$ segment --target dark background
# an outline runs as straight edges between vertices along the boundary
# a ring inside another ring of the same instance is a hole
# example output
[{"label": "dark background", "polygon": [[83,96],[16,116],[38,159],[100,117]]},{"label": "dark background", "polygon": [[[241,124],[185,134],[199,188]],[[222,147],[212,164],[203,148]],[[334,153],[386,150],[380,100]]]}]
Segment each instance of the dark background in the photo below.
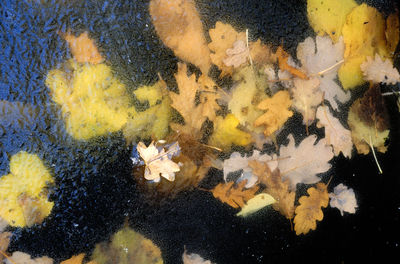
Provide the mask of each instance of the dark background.
[{"label": "dark background", "polygon": [[[131,174],[132,166],[129,158],[132,147],[126,147],[121,133],[116,133],[87,142],[77,142],[65,133],[62,121],[58,120],[58,109],[50,99],[44,81],[47,72],[70,57],[67,46],[57,32],[70,29],[77,34],[87,30],[98,44],[102,53],[129,88],[154,83],[159,72],[172,88],[175,84],[172,77],[178,60],[159,40],[151,23],[148,11],[148,1],[140,0],[132,1],[112,0],[68,1],[54,0],[39,4],[33,0],[2,0],[0,4],[0,175],[8,174],[9,157],[22,150],[38,153],[54,170],[56,182],[51,199],[56,203],[52,213],[41,226],[23,229],[12,229],[14,235],[9,250],[19,250],[34,255],[47,255],[59,261],[81,252],[90,253],[96,243],[106,240],[121,227],[128,216],[131,227],[154,241],[161,248],[165,263],[180,263],[184,248],[216,263],[358,263],[363,257],[380,261],[399,252],[400,196],[399,158],[400,140],[399,114],[394,96],[385,98],[391,119],[390,145],[387,153],[377,155],[384,172],[380,176],[371,155],[356,155],[355,151],[351,160],[345,159],[342,155],[332,160],[332,168],[323,178],[324,183],[333,176],[328,189],[330,193],[337,184],[342,183],[354,189],[359,207],[356,214],[341,216],[339,210],[328,207],[324,211],[324,220],[318,224],[317,229],[304,236],[296,236],[289,222],[269,207],[245,219],[235,217],[237,211],[213,198],[211,193],[198,190],[185,191],[172,198],[164,198],[158,205],[151,202],[137,188]],[[197,0],[197,5],[207,31],[219,20],[231,24],[241,30],[248,28],[252,38],[260,38],[276,47],[283,41],[285,48],[294,55],[297,44],[314,33],[307,22],[305,1],[242,0]],[[278,142],[284,143],[288,133],[306,133],[299,117],[295,115],[290,126],[279,135]],[[222,180],[222,173],[213,169],[200,186],[210,188]],[[395,11],[394,1],[367,1],[385,14]],[[323,132],[313,126],[309,130],[323,138]],[[359,87],[354,94],[353,101],[366,87]],[[382,87],[384,92],[400,87]],[[342,107],[347,110],[350,103]]]}]

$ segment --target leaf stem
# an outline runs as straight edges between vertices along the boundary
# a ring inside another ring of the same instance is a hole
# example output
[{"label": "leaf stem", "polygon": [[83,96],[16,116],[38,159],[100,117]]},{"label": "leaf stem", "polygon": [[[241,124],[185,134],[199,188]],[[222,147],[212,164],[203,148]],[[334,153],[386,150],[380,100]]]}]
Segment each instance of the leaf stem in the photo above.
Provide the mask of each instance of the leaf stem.
[{"label": "leaf stem", "polygon": [[373,156],[377,166],[380,174],[384,173],[383,172],[378,161],[374,150],[374,146],[372,144],[372,139],[370,134],[369,139],[369,144],[372,151]]}]

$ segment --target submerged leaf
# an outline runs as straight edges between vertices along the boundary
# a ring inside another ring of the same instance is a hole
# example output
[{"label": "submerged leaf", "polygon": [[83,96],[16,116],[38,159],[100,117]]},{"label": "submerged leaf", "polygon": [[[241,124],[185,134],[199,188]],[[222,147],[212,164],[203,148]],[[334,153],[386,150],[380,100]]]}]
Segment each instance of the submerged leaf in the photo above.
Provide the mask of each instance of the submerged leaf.
[{"label": "submerged leaf", "polygon": [[354,190],[342,184],[340,184],[334,188],[334,192],[329,194],[330,200],[330,206],[334,208],[338,208],[339,209],[342,216],[343,216],[343,212],[354,214],[356,210],[357,206],[357,201],[355,197]]},{"label": "submerged leaf", "polygon": [[245,189],[246,180],[239,182],[235,187],[233,182],[223,183],[219,183],[212,191],[214,197],[234,208],[243,207],[247,201],[254,197],[256,192],[258,191],[259,187],[255,186],[249,189]]},{"label": "submerged leaf", "polygon": [[276,202],[276,200],[270,195],[266,193],[261,193],[248,200],[246,204],[243,208],[242,208],[240,212],[236,214],[237,216],[246,217],[262,209],[263,208]]},{"label": "submerged leaf", "polygon": [[199,255],[194,253],[188,254],[187,254],[186,250],[185,250],[182,256],[183,264],[211,264],[213,263],[209,260],[205,260]]},{"label": "submerged leaf", "polygon": [[366,61],[360,65],[365,80],[371,81],[375,83],[394,84],[400,81],[400,75],[397,69],[393,67],[393,63],[389,59],[384,60],[377,54],[375,54],[375,58],[367,57]]},{"label": "submerged leaf", "polygon": [[9,257],[10,258],[5,260],[5,263],[10,264],[16,264],[14,263],[23,264],[53,264],[53,259],[50,258],[46,256],[42,257],[34,258],[33,260],[29,254],[18,251],[16,251]]},{"label": "submerged leaf", "polygon": [[250,53],[248,48],[243,40],[236,40],[238,41],[234,42],[233,47],[232,49],[228,49],[227,48],[226,53],[228,57],[223,60],[224,64],[229,67],[230,66],[234,66],[232,67],[237,68],[241,65],[247,62]]},{"label": "submerged leaf", "polygon": [[95,43],[93,39],[89,38],[88,32],[84,32],[77,37],[70,33],[65,33],[64,38],[68,43],[72,54],[75,60],[79,63],[85,63],[87,62],[93,64],[98,64],[104,61],[104,60],[99,52]]}]

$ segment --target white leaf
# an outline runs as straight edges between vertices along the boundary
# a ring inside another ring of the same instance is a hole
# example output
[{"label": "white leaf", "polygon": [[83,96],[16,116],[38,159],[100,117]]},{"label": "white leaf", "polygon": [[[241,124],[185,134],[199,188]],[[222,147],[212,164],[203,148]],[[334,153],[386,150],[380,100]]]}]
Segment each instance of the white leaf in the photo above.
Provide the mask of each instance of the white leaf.
[{"label": "white leaf", "polygon": [[372,81],[376,83],[395,84],[400,81],[400,75],[396,68],[394,68],[392,62],[387,58],[384,62],[378,54],[375,54],[375,58],[367,57],[366,61],[360,65],[360,67],[363,73],[365,80]]},{"label": "white leaf", "polygon": [[317,110],[316,116],[319,121],[316,126],[320,128],[325,126],[325,137],[327,144],[332,145],[334,150],[335,156],[338,156],[341,151],[345,157],[351,158],[352,151],[353,147],[353,144],[351,136],[351,131],[344,128],[338,119],[334,117],[327,106],[320,106]]},{"label": "white leaf", "polygon": [[137,145],[137,150],[144,161],[146,166],[144,178],[148,180],[152,180],[155,182],[160,182],[160,175],[170,181],[174,181],[175,177],[175,172],[181,171],[179,165],[171,160],[172,157],[179,154],[179,146],[177,142],[169,147],[166,152],[164,148],[158,149],[156,148],[153,141],[147,148],[143,142],[139,142]]},{"label": "white leaf", "polygon": [[354,190],[342,184],[340,184],[334,188],[334,192],[329,194],[330,198],[330,206],[334,208],[338,208],[340,211],[342,216],[343,216],[343,212],[346,212],[354,214],[356,210],[357,206],[357,202],[355,196]]},{"label": "white leaf", "polygon": [[[309,75],[314,75],[329,68],[342,60],[343,60],[344,46],[343,38],[341,36],[338,42],[334,44],[329,36],[317,36],[315,42],[310,36],[297,46],[297,58],[302,62],[302,66]],[[336,67],[319,76],[320,84],[320,89],[324,94],[324,98],[329,101],[333,109],[337,111],[338,107],[337,102],[344,103],[350,99],[351,95],[349,92],[346,92],[334,81],[337,76],[338,67]]]},{"label": "white leaf", "polygon": [[209,260],[204,260],[200,255],[192,253],[193,254],[187,254],[185,249],[185,251],[182,256],[183,264],[211,264],[213,263]]},{"label": "white leaf", "polygon": [[242,40],[237,40],[237,41],[233,43],[233,48],[231,49],[227,49],[225,53],[229,56],[223,60],[223,62],[227,67],[232,66],[236,68],[245,63],[246,63],[249,56],[249,50],[246,46],[245,42]]},{"label": "white leaf", "polygon": [[31,256],[28,254],[21,252],[18,251],[14,252],[10,258],[12,261],[12,263],[9,259],[5,260],[5,263],[10,264],[16,264],[14,263],[23,264],[53,264],[53,259],[52,259],[48,257],[42,257],[34,259],[31,259]]},{"label": "white leaf", "polygon": [[258,177],[252,173],[252,169],[247,163],[252,160],[256,160],[262,162],[267,162],[270,167],[271,171],[276,170],[278,162],[276,161],[276,157],[274,158],[266,154],[260,154],[260,151],[254,150],[252,155],[248,157],[242,157],[240,153],[236,152],[232,153],[229,159],[224,160],[224,180],[226,181],[229,173],[241,170],[244,170],[241,176],[238,180],[238,182],[245,180],[247,180],[245,187],[250,189],[258,181]]},{"label": "white leaf", "polygon": [[282,178],[284,180],[289,179],[291,190],[295,190],[297,183],[312,184],[320,181],[320,177],[317,176],[317,174],[326,172],[331,168],[331,164],[328,163],[333,157],[332,146],[327,146],[326,139],[321,139],[316,145],[315,142],[317,138],[315,135],[310,135],[301,142],[298,147],[295,147],[295,141],[292,135],[288,134],[289,142],[287,146],[281,145],[278,166],[281,172]]},{"label": "white leaf", "polygon": [[246,217],[258,211],[263,208],[276,202],[276,200],[270,195],[266,193],[261,193],[248,200],[247,202],[240,212],[235,215],[239,216]]}]

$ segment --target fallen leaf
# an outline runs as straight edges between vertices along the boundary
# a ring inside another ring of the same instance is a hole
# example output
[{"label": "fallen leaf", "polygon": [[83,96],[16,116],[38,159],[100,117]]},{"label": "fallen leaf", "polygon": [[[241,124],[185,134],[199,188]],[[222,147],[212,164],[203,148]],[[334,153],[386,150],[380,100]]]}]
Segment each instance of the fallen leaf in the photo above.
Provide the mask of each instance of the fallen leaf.
[{"label": "fallen leaf", "polygon": [[4,263],[3,262],[4,257],[2,253],[5,253],[7,251],[10,241],[10,239],[12,235],[12,233],[8,232],[0,232],[0,263]]},{"label": "fallen leaf", "polygon": [[288,135],[289,142],[287,146],[281,145],[278,166],[283,180],[289,179],[291,189],[295,191],[297,183],[312,184],[320,181],[320,177],[316,175],[326,172],[331,168],[331,164],[328,163],[334,156],[331,146],[327,145],[326,139],[320,139],[316,145],[317,135],[311,135],[306,138],[296,147],[295,145],[295,141],[292,134]]},{"label": "fallen leaf", "polygon": [[292,75],[302,79],[308,79],[308,77],[305,73],[298,69],[288,64],[289,54],[284,51],[282,47],[283,46],[279,46],[276,52],[276,55],[278,59],[278,62],[280,70],[285,71],[285,70],[292,74]]},{"label": "fallen leaf", "polygon": [[243,64],[246,63],[249,57],[250,52],[248,47],[246,47],[246,43],[242,40],[238,40],[233,43],[233,48],[229,49],[226,50],[227,58],[223,59],[223,63],[227,66],[232,66],[235,68],[237,68]]},{"label": "fallen leaf", "polygon": [[365,80],[371,81],[375,83],[394,84],[400,81],[400,75],[397,69],[394,67],[392,62],[388,59],[384,60],[377,54],[375,54],[375,58],[367,57],[365,62],[363,62],[360,66],[362,72]]},{"label": "fallen leaf", "polygon": [[237,32],[231,25],[227,24],[217,21],[215,27],[209,30],[209,34],[212,41],[207,45],[212,52],[210,56],[212,63],[216,65],[221,71],[220,77],[223,77],[227,75],[231,75],[233,72],[233,67],[225,65],[224,61],[227,57],[226,51],[232,48],[234,43],[239,40],[246,41],[246,36],[245,32]]},{"label": "fallen leaf", "polygon": [[259,188],[255,186],[249,189],[245,189],[246,181],[242,181],[235,186],[234,187],[234,182],[223,183],[219,183],[212,191],[214,197],[234,208],[243,207],[247,201],[254,197]]},{"label": "fallen leaf", "polygon": [[356,201],[354,190],[342,184],[340,184],[334,188],[334,192],[333,193],[329,193],[330,201],[330,205],[332,208],[336,208],[340,210],[341,215],[343,216],[343,212],[354,214],[356,210],[357,206],[357,199]]},{"label": "fallen leaf", "polygon": [[151,0],[149,7],[151,17],[157,33],[165,45],[174,51],[175,55],[185,61],[193,64],[200,68],[203,74],[207,74],[211,65],[210,56],[210,51],[207,45],[200,16],[195,5],[195,1],[191,0],[176,0],[172,1],[168,0]]},{"label": "fallen leaf", "polygon": [[81,253],[81,254],[73,256],[70,258],[61,262],[60,264],[82,264],[83,260],[85,256],[85,253]]},{"label": "fallen leaf", "polygon": [[320,127],[325,127],[325,139],[327,144],[332,145],[334,152],[335,156],[338,156],[341,151],[346,158],[351,158],[352,154],[353,144],[351,136],[351,130],[345,129],[337,118],[333,116],[331,112],[327,106],[318,107],[316,116],[318,120],[317,127],[322,128]]},{"label": "fallen leaf", "polygon": [[255,42],[250,42],[249,45],[250,51],[250,55],[254,64],[259,67],[262,66],[269,64],[276,63],[277,59],[277,55],[273,53],[271,47],[263,43],[262,43],[260,39],[259,39]]},{"label": "fallen leaf", "polygon": [[294,206],[296,192],[290,190],[290,184],[289,180],[283,180],[280,173],[279,169],[273,169],[265,162],[256,161],[252,161],[248,163],[252,169],[254,174],[257,176],[261,183],[265,184],[266,188],[265,192],[271,195],[276,201],[272,206],[284,216],[288,219],[292,219],[294,215],[295,205]]},{"label": "fallen leaf", "polygon": [[209,260],[205,260],[199,255],[194,253],[188,254],[187,254],[186,250],[185,250],[182,256],[183,264],[211,264],[213,263]]},{"label": "fallen leaf", "polygon": [[307,234],[311,230],[316,230],[316,221],[322,221],[323,217],[323,213],[320,207],[324,208],[328,206],[329,196],[326,185],[322,183],[317,183],[316,188],[312,187],[307,190],[308,196],[304,196],[300,197],[299,201],[299,205],[297,206],[295,211],[296,215],[293,222],[294,224],[294,230],[296,231],[296,235]]},{"label": "fallen leaf", "polygon": [[161,151],[158,147],[157,149],[153,141],[147,148],[143,142],[139,142],[137,145],[137,150],[141,157],[144,161],[146,167],[144,177],[148,180],[152,180],[156,182],[160,182],[160,175],[170,181],[175,181],[175,172],[180,171],[180,165],[171,160],[172,156],[179,155],[180,150],[177,142],[173,144],[165,151],[164,147],[161,147]]},{"label": "fallen leaf", "polygon": [[9,257],[10,258],[5,260],[5,263],[8,264],[53,264],[53,259],[50,258],[46,256],[32,259],[30,255],[29,254],[18,251],[16,251]]},{"label": "fallen leaf", "polygon": [[310,24],[316,33],[321,36],[325,34],[325,33],[329,35],[331,39],[337,42],[342,34],[342,28],[345,22],[346,17],[357,4],[354,0],[343,0],[329,1],[311,0],[307,0],[307,14],[308,20]]},{"label": "fallen leaf", "polygon": [[309,37],[299,44],[297,48],[297,57],[300,61],[302,65],[302,69],[310,76],[314,76],[319,79],[320,83],[319,89],[324,93],[324,99],[328,100],[334,110],[338,110],[338,106],[337,103],[345,103],[350,100],[351,95],[349,92],[345,92],[336,82],[338,68],[338,64],[343,60],[344,46],[343,39],[339,38],[337,43],[333,43],[331,39],[327,36],[316,36],[315,42],[313,38]]},{"label": "fallen leaf", "polygon": [[214,81],[208,76],[203,74],[198,79],[198,84],[200,85],[199,94],[200,107],[202,108],[202,115],[206,117],[211,121],[214,121],[216,117],[216,112],[221,108],[216,101],[221,98],[220,89]]},{"label": "fallen leaf", "polygon": [[397,10],[396,12],[389,15],[386,20],[386,29],[385,34],[387,43],[387,47],[391,56],[394,53],[399,42],[400,36],[400,29],[399,14]]},{"label": "fallen leaf", "polygon": [[93,64],[98,64],[104,61],[104,59],[99,52],[95,43],[93,39],[89,38],[88,32],[84,32],[77,37],[70,33],[65,33],[64,38],[68,43],[72,54],[75,60],[79,63],[85,63],[87,62]]},{"label": "fallen leaf", "polygon": [[287,109],[291,106],[292,102],[290,98],[289,92],[285,91],[280,91],[276,93],[276,94],[269,98],[267,98],[260,102],[257,106],[259,109],[267,111],[263,115],[259,116],[254,122],[254,126],[265,126],[264,133],[266,137],[270,136],[276,131],[281,128],[288,118],[292,116],[293,112]]},{"label": "fallen leaf", "polygon": [[239,213],[236,214],[236,216],[246,217],[262,209],[263,208],[276,202],[276,200],[270,195],[266,193],[261,193],[248,200]]}]

